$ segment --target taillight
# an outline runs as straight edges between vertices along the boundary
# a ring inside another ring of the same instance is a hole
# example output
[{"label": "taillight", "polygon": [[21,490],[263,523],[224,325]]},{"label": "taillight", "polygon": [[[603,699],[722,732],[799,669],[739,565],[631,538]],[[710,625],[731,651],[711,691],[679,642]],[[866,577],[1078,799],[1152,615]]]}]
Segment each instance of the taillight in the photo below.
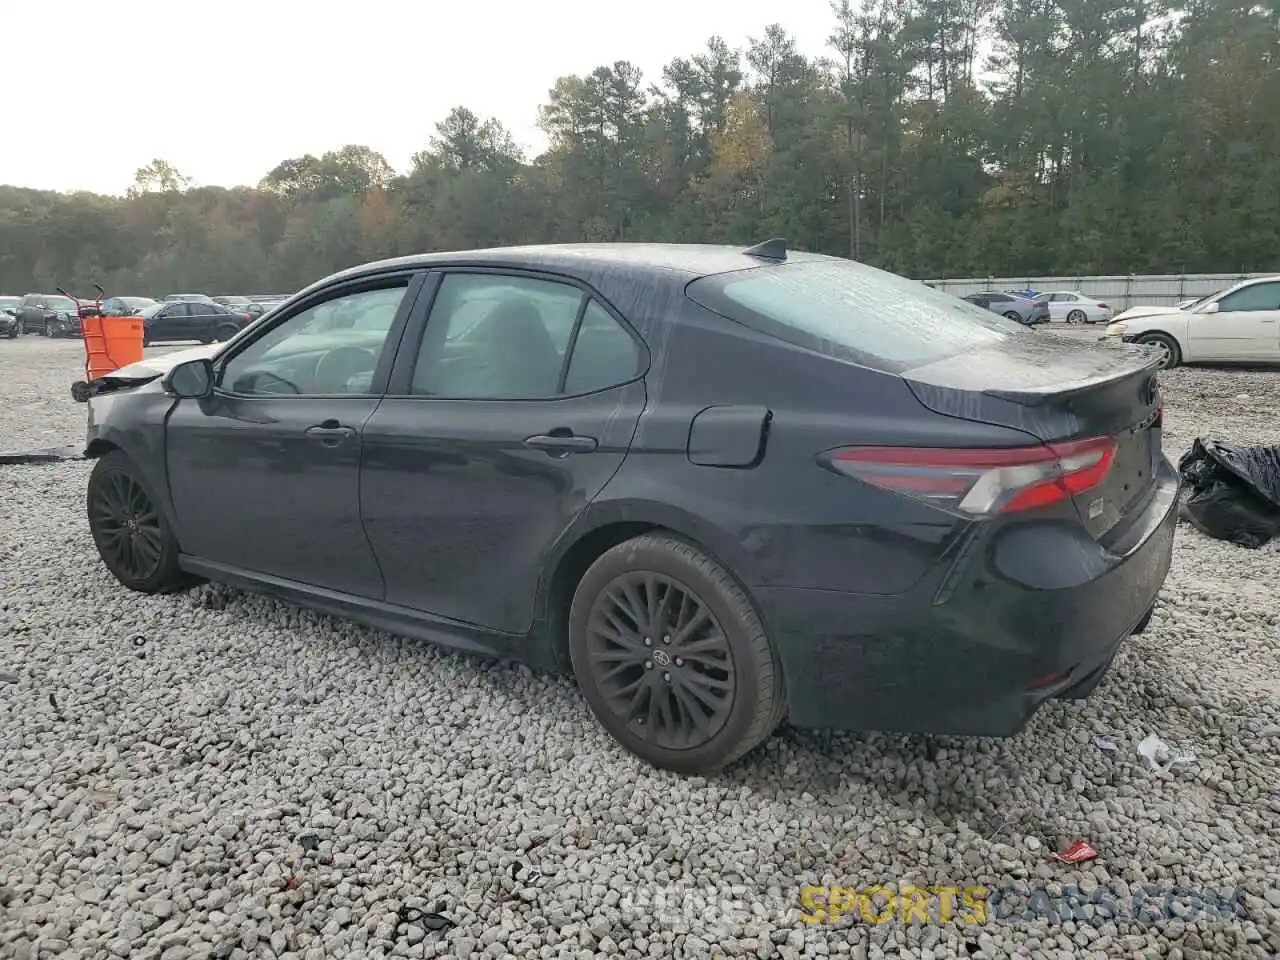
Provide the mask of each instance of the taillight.
[{"label": "taillight", "polygon": [[1105,437],[1031,447],[988,449],[861,447],[838,448],[821,455],[826,464],[844,475],[972,517],[983,517],[1045,507],[1064,502],[1100,485],[1112,467],[1117,447],[1115,439]]},{"label": "taillight", "polygon": [[1112,308],[1110,308],[1109,304],[1100,302],[1097,305],[1099,308],[1108,310]]}]

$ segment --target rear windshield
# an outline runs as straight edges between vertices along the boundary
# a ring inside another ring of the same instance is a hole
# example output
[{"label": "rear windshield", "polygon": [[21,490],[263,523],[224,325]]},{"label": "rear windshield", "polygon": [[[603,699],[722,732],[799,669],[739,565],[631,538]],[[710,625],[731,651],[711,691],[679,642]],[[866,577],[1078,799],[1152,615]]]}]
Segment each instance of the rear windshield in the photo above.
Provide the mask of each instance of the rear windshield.
[{"label": "rear windshield", "polygon": [[689,284],[685,293],[699,305],[779,339],[888,372],[903,371],[1028,334],[1021,324],[913,280],[847,260],[817,260],[773,265],[704,277]]}]

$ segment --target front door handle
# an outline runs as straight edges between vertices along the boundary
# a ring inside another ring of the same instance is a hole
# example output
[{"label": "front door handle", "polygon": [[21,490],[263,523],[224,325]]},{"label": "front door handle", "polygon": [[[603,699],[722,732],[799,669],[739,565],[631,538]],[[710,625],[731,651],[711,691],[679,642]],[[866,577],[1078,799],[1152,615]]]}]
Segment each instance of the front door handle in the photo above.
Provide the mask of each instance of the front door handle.
[{"label": "front door handle", "polygon": [[552,455],[565,455],[577,452],[591,452],[596,450],[599,442],[593,437],[577,435],[566,432],[532,436],[524,439],[524,445],[531,448],[543,450]]},{"label": "front door handle", "polygon": [[319,440],[325,447],[335,447],[354,436],[356,432],[353,428],[342,425],[336,420],[329,419],[306,430],[307,436]]}]

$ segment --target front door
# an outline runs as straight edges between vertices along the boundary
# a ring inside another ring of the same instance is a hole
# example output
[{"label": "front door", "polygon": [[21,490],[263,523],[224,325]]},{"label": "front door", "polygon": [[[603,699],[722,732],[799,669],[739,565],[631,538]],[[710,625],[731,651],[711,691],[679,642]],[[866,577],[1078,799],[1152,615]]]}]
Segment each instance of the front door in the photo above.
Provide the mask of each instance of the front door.
[{"label": "front door", "polygon": [[146,321],[147,335],[149,340],[154,342],[179,341],[191,338],[188,326],[188,311],[186,302],[177,301],[167,304]]},{"label": "front door", "polygon": [[1063,293],[1055,293],[1048,296],[1050,315],[1051,321],[1065,321],[1068,314],[1076,305],[1074,296]]},{"label": "front door", "polygon": [[[167,422],[165,454],[183,551],[202,559],[251,572],[377,600],[383,595],[382,577],[360,522],[359,474],[364,426],[379,402],[386,372],[378,365],[395,350],[389,343],[398,316],[411,307],[411,274],[304,301],[216,365],[218,388],[209,400],[180,400]],[[327,321],[337,299],[356,320],[338,327]]]},{"label": "front door", "polygon": [[1217,313],[1191,313],[1189,328],[1193,359],[1209,361],[1280,361],[1280,280],[1250,284],[1217,300]]},{"label": "front door", "polygon": [[418,350],[398,359],[389,394],[365,426],[361,497],[365,527],[386,579],[386,600],[457,621],[521,634],[532,626],[538,578],[553,544],[621,466],[645,402],[643,345],[615,315],[576,285],[543,276],[453,271],[441,280]]}]

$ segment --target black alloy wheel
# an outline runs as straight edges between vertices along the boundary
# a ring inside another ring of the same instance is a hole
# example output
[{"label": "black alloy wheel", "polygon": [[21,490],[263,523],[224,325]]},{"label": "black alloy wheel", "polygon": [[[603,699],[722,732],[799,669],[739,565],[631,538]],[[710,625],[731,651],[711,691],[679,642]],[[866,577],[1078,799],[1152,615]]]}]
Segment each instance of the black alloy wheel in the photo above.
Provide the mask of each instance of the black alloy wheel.
[{"label": "black alloy wheel", "polygon": [[194,579],[181,570],[178,563],[179,547],[167,519],[139,478],[132,463],[122,450],[112,450],[98,460],[90,477],[87,496],[88,517],[91,533],[103,563],[122,585],[139,592],[156,593],[168,592],[190,584]]},{"label": "black alloy wheel", "polygon": [[657,766],[682,773],[707,773],[735,761],[765,739],[781,721],[786,710],[781,674],[754,608],[738,584],[719,564],[689,544],[669,536],[647,534],[613,548],[601,556],[585,574],[575,595],[570,616],[570,651],[576,677],[594,713],[609,733],[631,752]]},{"label": "black alloy wheel", "polygon": [[705,744],[724,728],[735,694],[734,662],[727,638],[710,610],[684,585],[654,572],[631,572],[615,578],[593,604],[588,627],[588,648],[593,676],[611,710],[635,728],[640,737],[666,749],[687,749]]}]

